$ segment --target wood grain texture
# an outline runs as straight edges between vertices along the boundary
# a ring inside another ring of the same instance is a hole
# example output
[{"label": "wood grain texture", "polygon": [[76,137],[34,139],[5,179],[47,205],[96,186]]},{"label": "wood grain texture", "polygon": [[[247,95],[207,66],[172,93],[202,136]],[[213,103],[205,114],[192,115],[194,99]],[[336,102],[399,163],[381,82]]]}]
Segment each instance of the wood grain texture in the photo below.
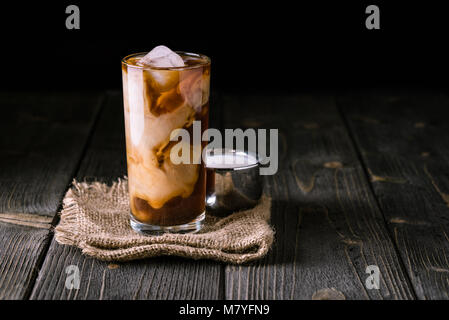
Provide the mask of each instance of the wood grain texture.
[{"label": "wood grain texture", "polygon": [[1,93],[0,98],[2,109],[2,116],[0,120],[0,148],[1,152],[0,163],[0,213],[34,213],[54,217],[67,186],[75,172],[88,135],[100,106],[101,98],[96,94],[45,93],[35,94]]},{"label": "wood grain texture", "polygon": [[20,226],[13,224],[0,222],[0,300],[7,299],[22,299],[28,296],[36,278],[39,264],[45,253],[49,240],[49,228],[42,229],[26,226]]},{"label": "wood grain texture", "polygon": [[[414,299],[414,294],[396,252],[382,216],[343,122],[332,98],[325,96],[303,96],[297,95],[265,96],[227,96],[223,104],[225,128],[242,127],[279,128],[279,170],[277,175],[265,177],[265,190],[273,199],[271,220],[276,230],[276,238],[274,248],[264,260],[244,266],[227,266],[225,274],[226,299],[317,299],[329,297],[352,299]],[[365,288],[365,280],[369,275],[365,273],[367,265],[378,265],[381,275],[380,290],[369,290]]]},{"label": "wood grain texture", "polygon": [[401,93],[375,92],[357,96],[344,96],[339,99],[338,103],[347,121],[369,175],[373,189],[378,199],[382,211],[388,222],[388,227],[394,238],[418,298],[423,299],[449,299],[449,126],[448,121],[449,99],[446,95],[430,92]]},{"label": "wood grain texture", "polygon": [[[82,255],[78,248],[60,245],[53,239],[30,299],[219,299],[223,297],[223,289],[222,276],[223,268],[221,264],[209,261],[196,261],[174,257],[151,258],[133,262],[114,264],[104,262]],[[122,96],[120,92],[110,92],[96,128],[77,175],[77,180],[97,180],[109,183],[126,174],[126,166],[124,128]],[[65,287],[66,275],[65,271],[68,265],[75,265],[79,267],[81,283],[78,290],[70,290]],[[213,123],[219,119],[211,119]],[[218,108],[218,102],[214,107]]]},{"label": "wood grain texture", "polygon": [[97,112],[100,107],[101,99],[99,95],[90,94],[82,96],[76,94],[0,93],[0,104],[3,112],[0,121],[0,294],[0,299],[22,299],[28,297],[36,278],[38,269],[48,247],[50,236],[51,224],[67,187],[77,167]]},{"label": "wood grain texture", "polygon": [[[163,300],[174,299],[220,299],[220,292],[217,286],[221,271],[215,263],[207,261],[193,261],[171,257],[148,259],[124,263],[109,263],[82,255],[79,249],[75,247],[60,245],[53,240],[32,294],[31,299],[58,300],[110,300],[159,299]],[[80,273],[80,289],[67,289],[65,285],[67,277],[66,268],[71,265],[78,266]]]}]

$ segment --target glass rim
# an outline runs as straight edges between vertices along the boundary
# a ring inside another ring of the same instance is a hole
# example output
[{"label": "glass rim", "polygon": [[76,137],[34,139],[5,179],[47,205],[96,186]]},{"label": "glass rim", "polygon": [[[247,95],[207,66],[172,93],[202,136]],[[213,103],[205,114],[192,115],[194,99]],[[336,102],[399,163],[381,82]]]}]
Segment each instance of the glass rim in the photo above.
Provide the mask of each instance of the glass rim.
[{"label": "glass rim", "polygon": [[139,69],[165,70],[184,70],[193,69],[210,65],[212,60],[207,56],[203,54],[193,53],[182,51],[173,51],[180,55],[198,57],[206,61],[189,66],[175,67],[156,67],[147,65],[141,66],[127,63],[129,59],[141,55],[145,55],[149,52],[141,52],[130,54],[121,59],[121,63],[129,67]]}]

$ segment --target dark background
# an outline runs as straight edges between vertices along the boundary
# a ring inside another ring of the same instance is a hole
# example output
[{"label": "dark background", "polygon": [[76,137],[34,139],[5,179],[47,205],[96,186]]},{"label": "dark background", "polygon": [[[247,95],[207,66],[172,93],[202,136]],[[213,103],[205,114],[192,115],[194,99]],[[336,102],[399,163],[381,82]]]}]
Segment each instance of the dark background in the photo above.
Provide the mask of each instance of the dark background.
[{"label": "dark background", "polygon": [[[63,2],[51,4],[18,2],[1,6],[1,57],[2,65],[1,90],[74,90],[121,89],[120,59],[133,52],[147,51],[159,44],[164,44],[175,50],[204,53],[212,58],[212,88],[239,91],[302,91],[320,89],[403,88],[429,88],[448,89],[449,63],[447,12],[441,3],[398,1],[393,3],[359,1],[235,2],[228,1],[212,2],[164,2],[158,5],[150,1],[98,2],[94,4],[82,1]],[[373,3],[380,7],[381,30],[366,30],[365,25],[365,7]],[[65,26],[66,16],[65,9],[68,4],[78,4],[81,14],[81,30],[67,30]]]}]

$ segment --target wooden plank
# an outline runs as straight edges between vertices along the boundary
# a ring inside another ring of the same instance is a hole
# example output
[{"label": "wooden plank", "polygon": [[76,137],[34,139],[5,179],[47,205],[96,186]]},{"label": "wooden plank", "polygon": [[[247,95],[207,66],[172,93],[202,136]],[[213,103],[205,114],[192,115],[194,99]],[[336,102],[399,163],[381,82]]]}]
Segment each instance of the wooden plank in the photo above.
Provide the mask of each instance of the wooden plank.
[{"label": "wooden plank", "polygon": [[2,105],[2,115],[0,122],[0,149],[2,154],[0,161],[0,212],[5,213],[36,213],[40,215],[53,216],[59,207],[61,198],[65,192],[68,183],[74,174],[95,116],[99,108],[99,95],[89,94],[70,93],[34,94],[5,93],[0,95],[0,101]]},{"label": "wooden plank", "polygon": [[33,285],[36,275],[37,268],[48,246],[49,233],[49,228],[41,228],[37,229],[33,227],[0,222],[0,299],[22,299],[28,296]]},{"label": "wooden plank", "polygon": [[[218,299],[222,297],[223,290],[221,281],[223,268],[219,263],[208,261],[196,261],[173,257],[152,258],[138,261],[116,264],[107,263],[82,255],[78,248],[60,245],[53,239],[30,299]],[[95,180],[110,182],[126,174],[126,167],[122,97],[120,92],[111,92],[108,97],[106,105],[103,110],[97,127],[77,175],[78,180]],[[77,265],[80,271],[80,288],[76,290],[70,290],[65,287],[66,269],[69,265]],[[215,117],[212,122],[217,121]],[[215,97],[210,98],[214,101]]]},{"label": "wooden plank", "polygon": [[361,155],[382,211],[388,222],[388,227],[394,238],[418,298],[423,299],[449,299],[449,144],[449,125],[447,119],[449,104],[449,98],[445,95],[430,92],[396,93],[366,93],[358,96],[344,96],[339,99],[339,104],[346,118],[357,145],[361,151]]},{"label": "wooden plank", "polygon": [[[219,299],[219,292],[213,281],[220,277],[220,270],[214,263],[201,261],[189,261],[171,257],[148,259],[124,263],[108,263],[82,255],[78,248],[60,245],[53,240],[32,294],[31,299],[60,300],[103,300],[116,299],[120,300],[149,299]],[[80,285],[79,290],[66,288],[65,283],[67,275],[66,268],[73,265],[79,267]]]},{"label": "wooden plank", "polygon": [[0,299],[19,299],[28,297],[37,275],[37,271],[49,244],[51,223],[73,174],[76,170],[96,115],[100,107],[100,96],[92,94],[85,95],[64,93],[56,94],[30,93],[0,93],[2,112],[0,120],[0,281]]},{"label": "wooden plank", "polygon": [[[225,112],[224,126],[228,128],[279,128],[279,170],[277,175],[265,177],[265,190],[273,199],[271,222],[277,231],[274,248],[264,260],[243,266],[227,266],[225,274],[226,299],[342,299],[414,299],[414,294],[403,270],[375,199],[372,194],[360,163],[342,120],[331,97],[314,95],[256,95],[252,96],[227,96],[223,105]],[[380,290],[368,290],[365,286],[365,281],[368,276],[365,272],[368,265],[377,265],[380,270]]]}]

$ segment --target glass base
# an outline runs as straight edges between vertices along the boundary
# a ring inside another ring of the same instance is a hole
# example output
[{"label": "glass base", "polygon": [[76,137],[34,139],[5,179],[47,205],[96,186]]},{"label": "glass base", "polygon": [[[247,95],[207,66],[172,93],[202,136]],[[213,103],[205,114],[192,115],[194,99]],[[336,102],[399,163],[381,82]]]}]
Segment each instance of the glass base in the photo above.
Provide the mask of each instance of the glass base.
[{"label": "glass base", "polygon": [[195,233],[199,231],[203,227],[203,223],[205,218],[205,212],[201,213],[196,219],[188,223],[180,225],[170,226],[162,226],[146,224],[138,221],[134,218],[131,213],[130,223],[132,228],[139,233],[146,235],[161,235],[165,233]]}]

